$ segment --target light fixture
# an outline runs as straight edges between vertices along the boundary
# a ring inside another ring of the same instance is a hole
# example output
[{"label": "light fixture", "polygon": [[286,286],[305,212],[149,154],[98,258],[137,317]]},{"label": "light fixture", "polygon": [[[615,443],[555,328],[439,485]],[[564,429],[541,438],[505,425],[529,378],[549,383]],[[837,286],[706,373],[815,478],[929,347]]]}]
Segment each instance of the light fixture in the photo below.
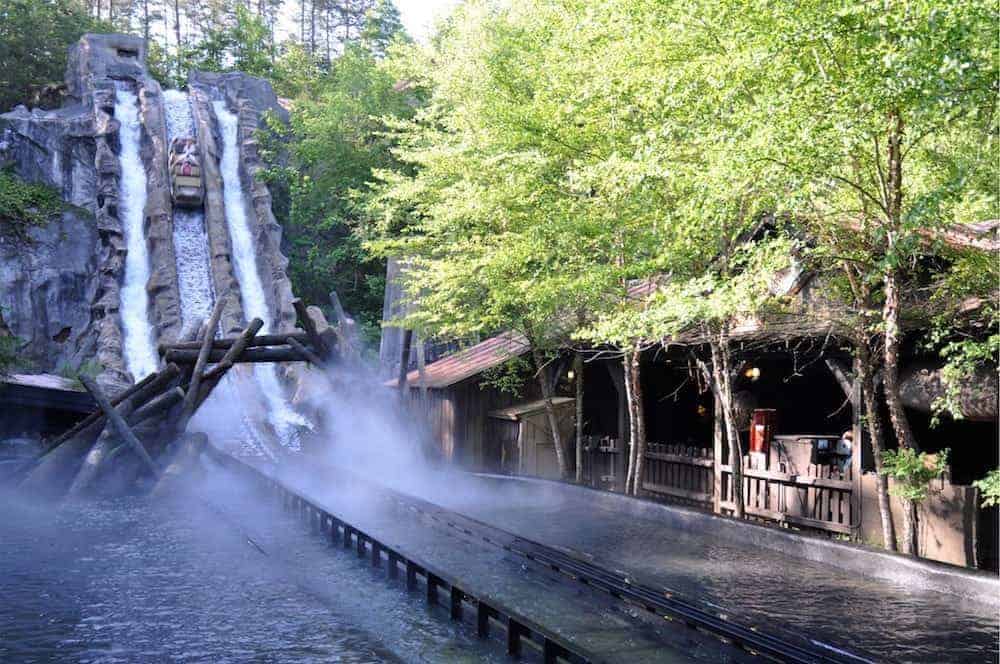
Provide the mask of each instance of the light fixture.
[{"label": "light fixture", "polygon": [[744,372],[744,376],[752,380],[752,381],[756,381],[760,377],[761,373],[759,367],[748,367]]},{"label": "light fixture", "polygon": [[573,370],[569,370],[567,373],[567,379],[570,381],[574,380],[575,376],[575,372]]}]

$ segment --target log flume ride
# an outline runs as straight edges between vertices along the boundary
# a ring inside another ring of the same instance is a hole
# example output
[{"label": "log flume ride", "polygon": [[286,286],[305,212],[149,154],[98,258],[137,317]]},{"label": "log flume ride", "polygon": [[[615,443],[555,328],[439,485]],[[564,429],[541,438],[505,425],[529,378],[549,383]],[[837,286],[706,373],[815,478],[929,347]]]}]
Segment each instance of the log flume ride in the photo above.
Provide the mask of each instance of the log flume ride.
[{"label": "log flume ride", "polygon": [[[643,583],[620,572],[610,570],[566,552],[523,537],[365,479],[346,469],[323,465],[324,477],[337,477],[364,484],[405,508],[441,527],[455,529],[465,536],[495,546],[560,574],[569,581],[580,583],[663,619],[716,638],[764,661],[797,663],[854,664],[877,661],[871,657],[789,633],[766,632],[707,611],[674,594]],[[441,604],[441,592],[446,596],[452,619],[459,622],[472,615],[479,637],[489,637],[491,625],[498,625],[505,632],[508,655],[519,657],[525,645],[538,651],[545,662],[601,662],[600,658],[491,597],[478,597],[465,589],[462,581],[426,562],[385,543],[345,520],[302,490],[291,487],[257,467],[235,457],[213,450],[212,455],[219,463],[254,482],[279,499],[286,511],[292,512],[313,531],[348,549],[355,548],[359,557],[370,558],[372,567],[386,566],[389,579],[398,579],[400,566],[405,570],[407,590],[418,590],[418,579],[422,579],[428,604]]]}]

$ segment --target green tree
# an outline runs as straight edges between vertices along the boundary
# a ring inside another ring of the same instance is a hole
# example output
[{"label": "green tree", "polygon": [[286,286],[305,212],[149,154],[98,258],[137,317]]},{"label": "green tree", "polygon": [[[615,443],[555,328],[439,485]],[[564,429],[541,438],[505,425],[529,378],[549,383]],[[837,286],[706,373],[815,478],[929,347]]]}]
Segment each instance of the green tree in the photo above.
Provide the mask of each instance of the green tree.
[{"label": "green tree", "polygon": [[35,90],[46,83],[62,83],[65,71],[68,49],[83,33],[107,29],[107,25],[89,16],[85,9],[75,0],[0,0],[0,111],[5,111],[20,103],[30,104]]},{"label": "green tree", "polygon": [[385,56],[391,43],[396,39],[405,37],[405,32],[399,11],[392,0],[378,0],[374,5],[365,15],[360,37],[360,41],[364,48],[377,57],[381,58]]},{"label": "green tree", "polygon": [[[393,168],[396,163],[391,153],[393,139],[385,134],[385,118],[406,118],[413,115],[413,105],[418,102],[409,91],[397,85],[399,80],[394,72],[363,49],[353,45],[334,62],[330,71],[310,81],[307,77],[293,76],[278,88],[299,94],[293,101],[291,128],[283,129],[288,162],[281,163],[281,151],[272,152],[271,180],[289,191],[288,211],[282,215],[288,238],[289,272],[298,295],[315,302],[328,302],[330,290],[336,290],[345,308],[356,316],[368,338],[377,337],[384,289],[384,262],[363,251],[357,227],[364,215],[367,187],[375,169]],[[288,67],[293,71],[302,71],[296,66]]]}]

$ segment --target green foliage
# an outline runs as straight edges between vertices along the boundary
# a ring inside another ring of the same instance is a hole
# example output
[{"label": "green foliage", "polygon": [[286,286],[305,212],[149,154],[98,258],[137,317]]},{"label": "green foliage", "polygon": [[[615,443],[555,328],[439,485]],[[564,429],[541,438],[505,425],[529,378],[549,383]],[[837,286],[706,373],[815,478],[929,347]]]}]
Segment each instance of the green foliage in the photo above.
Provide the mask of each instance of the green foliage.
[{"label": "green foliage", "polygon": [[310,80],[301,79],[288,87],[303,86],[294,101],[290,128],[271,123],[274,133],[264,144],[264,155],[270,164],[267,176],[274,186],[288,191],[288,209],[277,211],[288,236],[289,273],[296,292],[309,301],[327,303],[330,290],[336,290],[345,308],[353,314],[370,341],[378,337],[384,288],[384,262],[363,251],[358,223],[363,219],[368,185],[374,170],[394,167],[396,163],[391,153],[392,139],[384,133],[385,118],[406,118],[413,114],[411,93],[396,88],[397,79],[389,67],[362,48],[352,46],[335,61],[330,71]]},{"label": "green foliage", "polygon": [[1000,469],[995,469],[988,472],[985,477],[972,483],[981,492],[982,498],[981,507],[991,507],[1000,505]]},{"label": "green foliage", "polygon": [[32,226],[44,225],[50,221],[53,216],[62,210],[63,204],[58,191],[44,184],[25,182],[10,171],[0,169],[0,232],[8,233],[21,240],[28,240],[28,229]]},{"label": "green foliage", "polygon": [[391,0],[376,0],[374,6],[366,13],[360,39],[361,45],[373,55],[380,58],[385,56],[392,42],[397,39],[406,40],[406,35],[398,8]]},{"label": "green foliage", "polygon": [[18,367],[18,352],[20,344],[20,339],[14,336],[8,335],[0,336],[0,377]]},{"label": "green foliage", "polygon": [[890,490],[892,494],[912,502],[920,502],[926,498],[930,482],[941,476],[946,468],[949,450],[945,449],[936,454],[918,453],[910,447],[897,450],[888,450],[883,453],[883,472],[895,481]]},{"label": "green foliage", "polygon": [[101,365],[97,362],[93,360],[88,360],[76,367],[68,364],[61,365],[57,368],[56,373],[64,378],[74,381],[82,388],[82,384],[79,379],[84,376],[94,379],[101,373],[102,369]]},{"label": "green foliage", "polygon": [[[960,401],[961,385],[975,375],[976,369],[984,365],[995,367],[1000,353],[1000,311],[997,304],[997,289],[1000,282],[1000,266],[993,255],[987,252],[967,251],[963,252],[950,252],[951,263],[939,276],[938,281],[934,283],[930,303],[939,310],[932,320],[926,344],[929,349],[937,352],[946,361],[941,373],[946,393],[933,404],[935,423],[943,413],[960,420],[963,416]],[[977,305],[971,314],[961,312],[962,308],[970,302]]]},{"label": "green foliage", "polygon": [[484,371],[480,383],[480,389],[495,389],[502,393],[508,394],[515,398],[520,398],[524,387],[533,376],[534,368],[529,360],[524,356],[519,356]]},{"label": "green foliage", "polygon": [[90,17],[83,5],[76,0],[0,0],[0,112],[4,112],[20,103],[29,103],[33,88],[47,83],[63,81],[69,46],[86,32],[99,31],[108,27]]}]

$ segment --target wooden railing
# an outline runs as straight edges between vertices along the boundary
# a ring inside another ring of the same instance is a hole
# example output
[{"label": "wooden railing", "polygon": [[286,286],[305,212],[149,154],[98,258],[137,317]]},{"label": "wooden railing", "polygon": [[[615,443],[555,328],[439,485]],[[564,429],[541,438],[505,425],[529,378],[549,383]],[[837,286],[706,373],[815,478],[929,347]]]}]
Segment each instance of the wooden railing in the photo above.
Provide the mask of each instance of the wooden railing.
[{"label": "wooden railing", "polygon": [[642,481],[642,490],[656,495],[667,496],[703,506],[712,507],[714,492],[714,471],[715,461],[712,449],[649,443],[646,450]]},{"label": "wooden railing", "polygon": [[[764,468],[763,460],[743,458],[743,487],[745,514],[790,525],[849,535],[858,520],[853,513],[856,508],[852,506],[853,484],[849,467],[842,470],[836,466],[810,464],[805,475],[785,472],[782,467],[776,470]],[[722,483],[721,510],[735,511],[732,465],[721,465]]]},{"label": "wooden railing", "polygon": [[[859,522],[850,469],[832,465],[808,465],[805,474],[788,472],[783,463],[777,468],[768,468],[765,458],[743,457],[743,492],[745,513],[750,516],[796,527],[850,535]],[[648,497],[662,499],[731,514],[735,510],[732,465],[718,463],[712,448],[647,443],[641,490]],[[627,455],[617,440],[609,437],[586,437],[583,478],[588,485],[598,488],[622,490]]]}]

